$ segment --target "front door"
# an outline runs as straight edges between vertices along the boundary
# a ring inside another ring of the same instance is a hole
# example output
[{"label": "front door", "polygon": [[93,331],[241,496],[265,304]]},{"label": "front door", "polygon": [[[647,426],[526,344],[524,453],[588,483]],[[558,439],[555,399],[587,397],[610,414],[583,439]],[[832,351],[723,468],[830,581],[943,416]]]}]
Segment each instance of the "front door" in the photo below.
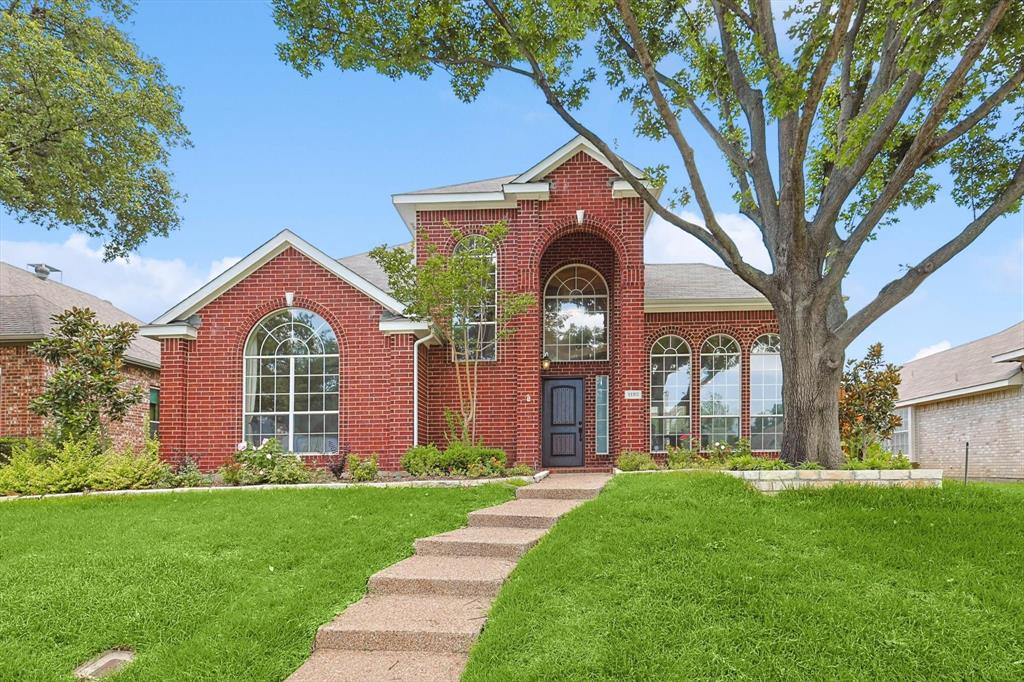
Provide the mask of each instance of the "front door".
[{"label": "front door", "polygon": [[545,379],[543,383],[543,465],[553,467],[579,467],[584,465],[583,444],[584,383],[582,379]]}]

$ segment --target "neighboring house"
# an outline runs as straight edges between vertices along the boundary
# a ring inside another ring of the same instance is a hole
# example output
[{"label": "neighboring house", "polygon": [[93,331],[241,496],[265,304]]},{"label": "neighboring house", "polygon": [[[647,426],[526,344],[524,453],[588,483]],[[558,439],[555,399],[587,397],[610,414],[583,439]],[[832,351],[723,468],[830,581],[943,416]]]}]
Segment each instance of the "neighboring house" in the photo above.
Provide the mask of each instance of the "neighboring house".
[{"label": "neighboring house", "polygon": [[[43,418],[29,411],[29,404],[44,388],[49,366],[30,352],[31,343],[51,333],[53,315],[74,307],[92,309],[101,323],[110,324],[126,321],[141,324],[139,320],[116,308],[109,302],[50,279],[49,274],[57,271],[40,263],[33,272],[0,261],[0,436],[42,436],[45,426]],[[154,432],[159,422],[160,350],[158,342],[140,336],[135,339],[125,355],[124,373],[127,380],[142,385],[146,391],[143,400],[131,410],[122,422],[112,425],[109,431],[115,446],[139,446],[144,442],[147,428]]]},{"label": "neighboring house", "polygon": [[[608,469],[618,453],[629,450],[664,452],[667,446],[696,438],[706,444],[749,437],[759,452],[778,451],[782,427],[781,374],[776,319],[767,300],[727,270],[702,264],[644,265],[643,236],[651,216],[644,203],[591,144],[577,137],[521,174],[395,195],[392,201],[422,254],[428,242],[452,250],[450,225],[469,233],[502,219],[510,230],[495,257],[501,289],[534,292],[540,305],[516,321],[517,334],[482,351],[478,434],[484,443],[505,449],[511,461],[538,466]],[[389,294],[386,276],[366,254],[336,260],[289,231],[283,231],[143,329],[144,334],[163,341],[161,445],[168,460],[191,456],[208,470],[228,461],[240,440],[255,443],[276,436],[288,450],[301,454],[377,453],[384,469],[399,469],[401,455],[414,443],[445,443],[445,410],[457,404],[451,349],[435,345],[426,324],[402,317],[403,307]],[[478,322],[481,338],[494,338],[492,316]]]},{"label": "neighboring house", "polygon": [[993,335],[907,363],[902,369],[897,412],[904,422],[892,438],[893,449],[902,451],[925,468],[942,468],[947,476],[963,477],[966,444],[969,443],[968,477],[991,479],[1024,479],[1024,370],[1024,321]]}]

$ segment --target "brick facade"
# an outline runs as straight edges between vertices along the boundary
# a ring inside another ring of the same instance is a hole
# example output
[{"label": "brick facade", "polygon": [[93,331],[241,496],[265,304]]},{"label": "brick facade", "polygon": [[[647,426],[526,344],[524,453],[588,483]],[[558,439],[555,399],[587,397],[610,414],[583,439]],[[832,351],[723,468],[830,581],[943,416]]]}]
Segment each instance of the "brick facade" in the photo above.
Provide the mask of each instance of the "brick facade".
[{"label": "brick facade", "polygon": [[[46,364],[40,359],[30,353],[29,342],[0,344],[0,436],[41,437],[45,429],[44,419],[29,410],[29,403],[44,390],[47,374]],[[142,400],[131,408],[125,418],[120,422],[108,425],[108,434],[114,446],[138,448],[142,446],[147,435],[149,410],[149,388],[160,386],[160,371],[127,363],[123,369],[126,383],[142,386],[144,393]]]},{"label": "brick facade", "polygon": [[[697,354],[706,336],[726,332],[742,343],[744,383],[748,377],[747,356],[755,336],[777,329],[772,312],[763,311],[655,314],[644,313],[644,205],[638,197],[615,198],[610,188],[617,175],[587,153],[579,151],[547,174],[548,199],[518,199],[514,207],[417,211],[415,221],[419,254],[431,243],[448,252],[453,248],[451,227],[470,234],[503,219],[510,228],[498,251],[499,286],[505,291],[532,292],[539,302],[513,322],[518,332],[500,343],[496,361],[480,363],[477,437],[488,445],[504,448],[511,461],[541,467],[542,387],[544,378],[575,377],[584,379],[584,467],[607,470],[622,450],[649,450],[649,349],[655,338],[668,331],[684,336]],[[194,457],[207,470],[225,464],[243,437],[242,411],[243,347],[249,332],[264,315],[286,306],[285,293],[294,293],[293,306],[312,310],[330,323],[340,342],[340,452],[377,453],[383,469],[396,469],[413,439],[413,332],[385,334],[378,327],[386,308],[291,246],[264,263],[195,312],[201,320],[194,340],[164,337],[162,341],[163,378],[161,440],[165,458]],[[609,288],[609,360],[552,364],[549,370],[541,371],[543,286],[552,273],[566,264],[586,264],[602,274]],[[445,410],[458,407],[455,369],[449,348],[422,344],[419,351],[419,442],[446,444]],[[609,376],[610,453],[598,455],[594,446],[595,376]],[[748,388],[744,388],[743,434],[749,433]],[[694,372],[693,406],[697,406],[699,376]],[[625,391],[641,391],[641,400],[626,399]]]},{"label": "brick facade", "polygon": [[912,453],[911,458],[922,467],[942,469],[946,476],[959,478],[963,476],[965,443],[970,442],[969,473],[970,478],[995,479],[1024,479],[1024,388],[1018,385],[1001,390],[937,402],[912,406],[911,423]]}]

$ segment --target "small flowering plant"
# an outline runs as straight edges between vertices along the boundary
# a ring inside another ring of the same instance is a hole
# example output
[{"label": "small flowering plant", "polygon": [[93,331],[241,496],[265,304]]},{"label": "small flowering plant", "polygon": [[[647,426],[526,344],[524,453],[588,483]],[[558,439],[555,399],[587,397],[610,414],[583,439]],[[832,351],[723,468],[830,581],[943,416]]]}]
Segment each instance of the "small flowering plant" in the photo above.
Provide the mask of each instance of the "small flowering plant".
[{"label": "small flowering plant", "polygon": [[314,473],[306,468],[299,455],[287,453],[275,438],[269,438],[257,446],[246,442],[238,443],[232,462],[221,469],[221,473],[226,483],[237,485],[250,485],[266,483],[296,483],[310,481]]}]

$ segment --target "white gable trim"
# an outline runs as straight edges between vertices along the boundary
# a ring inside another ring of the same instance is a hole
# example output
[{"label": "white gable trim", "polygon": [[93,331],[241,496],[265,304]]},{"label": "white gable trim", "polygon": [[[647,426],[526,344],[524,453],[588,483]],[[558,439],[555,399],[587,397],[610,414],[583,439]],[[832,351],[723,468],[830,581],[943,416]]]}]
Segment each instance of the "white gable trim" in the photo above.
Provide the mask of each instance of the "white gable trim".
[{"label": "white gable trim", "polygon": [[286,228],[234,265],[153,321],[152,325],[166,325],[185,319],[221,295],[288,248],[291,247],[394,313],[402,314],[403,306],[389,294],[352,271]]},{"label": "white gable trim", "polygon": [[1024,383],[1024,375],[1018,374],[1006,379],[932,394],[898,401],[894,404],[897,408],[942,401],[967,396],[995,391]]},{"label": "white gable trim", "polygon": [[176,339],[195,340],[197,337],[197,329],[190,324],[184,323],[166,324],[154,324],[141,326],[139,329],[139,334],[144,337],[158,339]]},{"label": "white gable trim", "polygon": [[[613,172],[618,172],[607,157],[592,143],[580,134],[571,140],[526,171],[515,178],[512,183],[516,184],[533,182],[547,175],[579,152],[583,151]],[[642,178],[646,175],[642,170],[622,158],[622,161],[630,172],[637,177]]]},{"label": "white gable trim", "polygon": [[748,311],[773,310],[772,304],[766,299],[698,299],[693,298],[689,299],[665,299],[649,301],[645,301],[644,313],[687,312],[728,311]]}]

